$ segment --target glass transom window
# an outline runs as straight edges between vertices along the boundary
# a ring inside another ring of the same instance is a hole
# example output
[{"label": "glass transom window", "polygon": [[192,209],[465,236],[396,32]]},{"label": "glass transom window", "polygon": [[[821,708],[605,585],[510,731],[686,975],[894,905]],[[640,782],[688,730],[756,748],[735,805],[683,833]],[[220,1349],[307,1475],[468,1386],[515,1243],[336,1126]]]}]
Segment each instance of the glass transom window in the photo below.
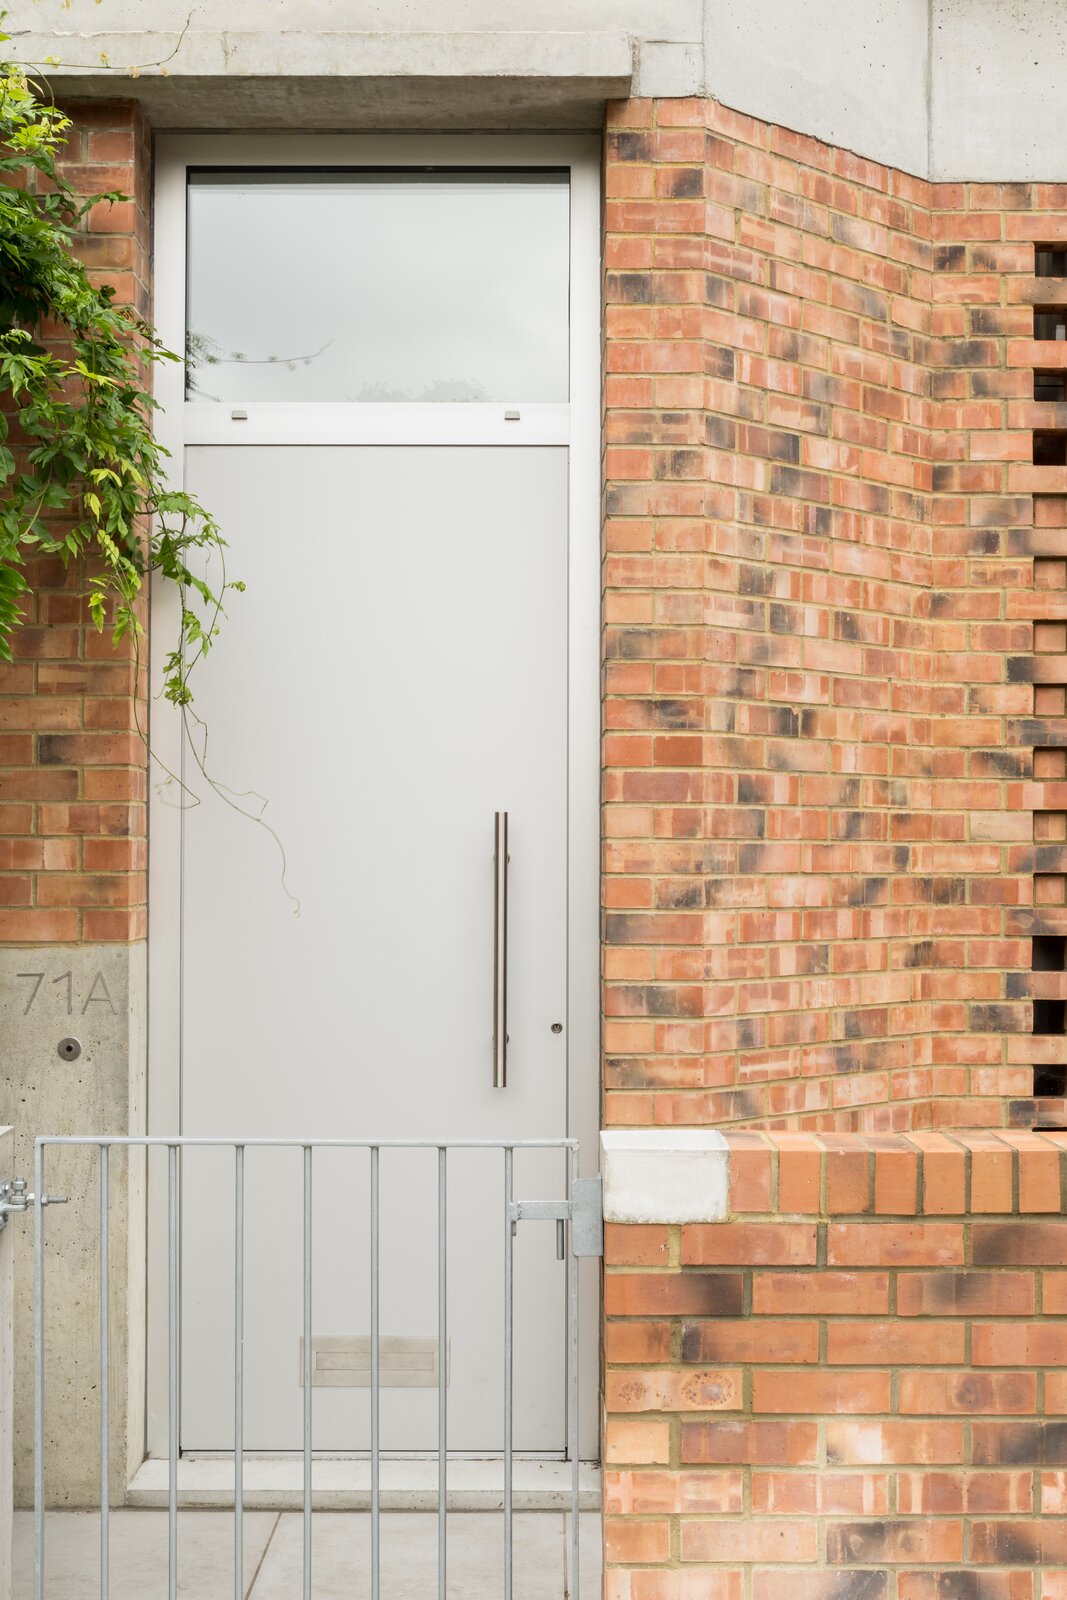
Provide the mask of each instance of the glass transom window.
[{"label": "glass transom window", "polygon": [[205,402],[561,402],[568,398],[569,187],[564,172],[445,171],[251,170],[191,172],[188,205],[187,399]]}]

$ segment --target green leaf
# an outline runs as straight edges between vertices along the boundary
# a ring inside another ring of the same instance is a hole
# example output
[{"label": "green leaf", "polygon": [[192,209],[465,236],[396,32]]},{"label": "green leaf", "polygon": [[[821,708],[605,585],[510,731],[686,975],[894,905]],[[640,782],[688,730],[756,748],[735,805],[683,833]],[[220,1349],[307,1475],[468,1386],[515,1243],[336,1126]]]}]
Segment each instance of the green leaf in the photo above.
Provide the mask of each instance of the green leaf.
[{"label": "green leaf", "polygon": [[[134,608],[147,571],[178,587],[182,599],[181,642],[165,665],[165,694],[178,705],[191,702],[190,675],[220,632],[223,596],[244,586],[225,572],[225,541],[216,522],[194,496],[168,489],[165,472],[168,451],[151,436],[151,420],[157,405],[144,380],[153,362],[179,360],[134,309],[116,304],[112,287],[94,285],[76,253],[76,230],[88,210],[126,198],[116,191],[82,197],[59,174],[57,166],[71,123],[57,107],[39,99],[23,67],[0,62],[0,449],[0,658],[9,658],[11,632],[22,622],[20,550],[90,564],[86,600],[91,624],[101,628],[112,609],[115,642],[135,637],[141,626]],[[8,446],[9,421],[30,447],[19,454]],[[209,580],[215,562],[223,575],[216,583]],[[39,335],[47,324],[49,343]],[[66,340],[53,339],[58,326]]]}]

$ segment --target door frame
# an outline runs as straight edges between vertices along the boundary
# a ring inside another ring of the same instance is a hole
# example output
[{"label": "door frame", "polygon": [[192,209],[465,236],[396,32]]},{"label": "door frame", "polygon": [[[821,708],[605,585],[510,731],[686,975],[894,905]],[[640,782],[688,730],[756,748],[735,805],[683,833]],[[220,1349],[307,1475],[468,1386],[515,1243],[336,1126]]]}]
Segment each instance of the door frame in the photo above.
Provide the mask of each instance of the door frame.
[{"label": "door frame", "polygon": [[[600,1095],[599,911],[601,454],[601,149],[598,135],[222,133],[160,136],[156,142],[154,209],[154,302],[157,331],[167,349],[182,352],[185,344],[187,174],[190,167],[552,168],[568,170],[570,189],[570,281],[569,402],[522,406],[518,420],[505,420],[503,404],[294,403],[248,405],[248,420],[234,421],[226,404],[185,402],[183,362],[155,367],[156,437],[166,451],[168,488],[183,488],[186,445],[204,443],[398,443],[564,445],[568,448],[568,561],[567,1134],[580,1139],[582,1175],[597,1171]],[[164,1135],[180,1131],[181,1007],[181,810],[160,795],[160,769],[181,770],[180,718],[160,696],[162,659],[176,628],[175,599],[156,590],[150,642],[150,737],[154,760],[149,787],[148,1132]],[[166,1340],[166,1196],[149,1181],[145,1454],[159,1457],[167,1452]],[[582,1457],[598,1456],[599,1274],[587,1269],[582,1273]]]}]

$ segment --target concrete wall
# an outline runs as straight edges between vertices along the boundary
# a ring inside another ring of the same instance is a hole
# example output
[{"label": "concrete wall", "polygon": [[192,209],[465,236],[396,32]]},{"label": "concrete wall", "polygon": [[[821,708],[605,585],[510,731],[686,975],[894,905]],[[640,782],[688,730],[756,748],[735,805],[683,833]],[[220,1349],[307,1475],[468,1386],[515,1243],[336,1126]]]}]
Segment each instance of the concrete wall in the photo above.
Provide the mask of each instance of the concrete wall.
[{"label": "concrete wall", "polygon": [[60,94],[129,95],[141,100],[156,127],[486,127],[599,126],[607,97],[712,95],[726,105],[924,176],[985,179],[1067,179],[1067,115],[1060,87],[1067,53],[1067,8],[1058,0],[790,0],[534,0],[520,9],[499,0],[460,0],[444,14],[438,0],[401,0],[385,9],[375,0],[278,0],[267,11],[258,0],[223,0],[191,10],[186,0],[47,0],[14,0],[6,23],[24,60],[64,62],[55,79]]},{"label": "concrete wall", "polygon": [[1067,68],[1067,9],[1060,0],[932,0],[931,35],[931,175],[936,178],[974,177],[989,180],[1063,180],[1067,175],[1067,101],[1064,94],[1064,75]]},{"label": "concrete wall", "polygon": [[805,133],[922,176],[927,171],[928,149],[927,61],[928,0],[867,0],[860,6],[837,0],[806,0],[803,5],[784,0],[707,0],[705,33],[706,91],[728,106]]},{"label": "concrete wall", "polygon": [[[1067,8],[1058,0],[869,0],[861,6],[842,0],[707,0],[704,37],[706,91],[728,106],[812,135],[912,173],[942,179],[1063,181],[1067,176],[1067,104],[1062,90],[1067,59]],[[641,89],[656,94],[688,92],[680,86]]]},{"label": "concrete wall", "polygon": [[[145,944],[0,947],[0,1002],[4,1063],[0,1084],[0,1122],[16,1126],[9,1176],[32,1177],[34,1134],[143,1132],[145,1116]],[[95,1147],[56,1150],[47,1155],[46,1191],[68,1196],[68,1204],[46,1212],[46,1460],[49,1500],[58,1505],[91,1505],[98,1495],[99,1160]],[[112,1479],[118,1499],[143,1455],[144,1315],[145,1210],[143,1157],[129,1162],[118,1152],[112,1156],[110,1238]],[[17,1496],[24,1505],[31,1497],[33,1450],[33,1222],[22,1219],[0,1233],[15,1266],[16,1396],[13,1421]],[[62,1060],[56,1048],[64,1037],[77,1037],[82,1051],[75,1061]]]}]

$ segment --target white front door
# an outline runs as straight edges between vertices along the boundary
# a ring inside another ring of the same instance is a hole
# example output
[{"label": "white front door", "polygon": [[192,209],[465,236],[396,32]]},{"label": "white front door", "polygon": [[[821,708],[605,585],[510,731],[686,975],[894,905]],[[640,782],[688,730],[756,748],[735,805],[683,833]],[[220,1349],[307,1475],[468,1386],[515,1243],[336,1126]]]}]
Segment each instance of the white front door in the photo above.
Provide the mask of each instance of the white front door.
[{"label": "white front door", "polygon": [[[190,1135],[459,1139],[566,1135],[566,451],[556,448],[233,447],[191,449],[186,479],[221,520],[248,593],[236,600],[197,707],[211,731],[207,757],[270,800],[265,814],[285,850],[286,897],[275,843],[184,768],[202,803],[185,813],[183,854],[182,1131]],[[247,1152],[246,1441],[251,1449],[291,1448],[301,1440],[301,1169],[299,1152]],[[452,1444],[476,1451],[500,1447],[502,1156],[455,1151],[449,1176]],[[231,1190],[228,1156],[187,1152],[183,1180],[183,1448],[223,1448],[231,1441],[231,1343],[220,1336],[232,1290],[232,1258],[219,1248],[218,1193]],[[382,1159],[382,1333],[387,1343],[436,1335],[436,1152],[384,1152]],[[361,1151],[316,1156],[314,1328],[329,1338],[366,1337],[368,1156]],[[524,1449],[562,1448],[564,1272],[547,1229],[523,1232],[517,1284],[528,1303],[516,1323],[542,1342],[544,1359],[526,1359],[518,1435]],[[509,817],[507,1087],[493,1088],[494,813]],[[382,1439],[394,1448],[434,1445],[436,1390],[386,1387]],[[366,1445],[367,1391],[331,1386],[318,1408],[316,1439],[324,1449]],[[561,1192],[562,1157],[528,1156],[517,1173],[529,1196]],[[292,551],[310,582],[294,590]]]},{"label": "white front door", "polygon": [[[180,1063],[180,1132],[191,1136],[455,1140],[561,1138],[568,1134],[569,443],[567,438],[568,194],[561,174],[392,174],[293,171],[197,173],[189,190],[189,354],[183,479],[223,526],[230,569],[248,588],[230,601],[220,641],[196,679],[196,716],[182,761],[185,800],[165,784],[161,804],[180,807]],[[437,1449],[436,1361],[447,1364],[450,1449],[493,1453],[503,1446],[503,1154],[460,1150],[448,1155],[448,1342],[437,1348],[438,1163],[436,1149],[381,1152],[382,1449]],[[302,1165],[300,1152],[249,1148],[245,1164],[245,1449],[294,1450],[302,1443]],[[327,1386],[315,1397],[314,1447],[338,1452],[368,1448],[370,1413],[366,1381],[347,1379],[369,1330],[369,1154],[330,1149],[313,1157],[313,1337]],[[219,1199],[233,1194],[233,1154],[186,1150],[181,1181],[181,1450],[226,1450],[233,1446],[233,1242]],[[554,1455],[566,1447],[566,1276],[551,1227],[520,1228],[515,1262],[515,1449]],[[515,1194],[544,1199],[566,1192],[562,1151],[516,1151]],[[508,816],[506,956],[494,932],[504,908],[493,845],[498,814]],[[494,998],[507,983],[507,1085],[493,1044]],[[312,267],[296,311],[284,295],[288,250]]]}]

